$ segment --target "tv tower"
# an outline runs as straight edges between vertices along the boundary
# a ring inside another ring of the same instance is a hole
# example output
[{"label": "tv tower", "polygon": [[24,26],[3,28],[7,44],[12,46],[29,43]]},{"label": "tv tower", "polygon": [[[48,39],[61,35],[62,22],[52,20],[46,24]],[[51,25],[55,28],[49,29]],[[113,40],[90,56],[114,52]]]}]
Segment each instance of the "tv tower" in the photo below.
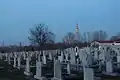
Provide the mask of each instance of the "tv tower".
[{"label": "tv tower", "polygon": [[80,42],[78,41],[80,41],[80,36],[78,24],[76,24],[76,41]]}]

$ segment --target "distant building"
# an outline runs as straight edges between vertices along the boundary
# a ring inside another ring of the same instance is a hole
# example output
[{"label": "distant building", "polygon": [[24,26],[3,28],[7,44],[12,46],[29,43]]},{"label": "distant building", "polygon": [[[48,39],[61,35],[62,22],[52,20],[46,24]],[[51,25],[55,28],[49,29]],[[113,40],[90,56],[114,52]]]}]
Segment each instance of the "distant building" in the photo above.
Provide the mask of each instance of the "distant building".
[{"label": "distant building", "polygon": [[[72,34],[72,33],[69,35],[63,37],[63,42],[67,44],[72,44],[80,42],[80,34],[78,24],[76,24],[76,28],[74,29],[76,29],[75,33]],[[74,36],[74,37],[73,38],[73,36]]]},{"label": "distant building", "polygon": [[120,40],[115,40],[117,41],[113,40],[115,41],[108,40],[104,40],[106,41],[93,41],[91,44],[91,46],[96,45],[100,45],[98,46],[103,45],[120,45]]}]

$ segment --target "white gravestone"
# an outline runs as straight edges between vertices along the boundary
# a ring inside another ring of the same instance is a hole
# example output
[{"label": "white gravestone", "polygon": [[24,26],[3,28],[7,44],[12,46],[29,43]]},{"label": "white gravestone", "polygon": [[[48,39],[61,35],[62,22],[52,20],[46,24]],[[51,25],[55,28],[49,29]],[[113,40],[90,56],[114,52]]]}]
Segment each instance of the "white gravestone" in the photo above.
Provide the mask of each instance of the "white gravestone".
[{"label": "white gravestone", "polygon": [[81,54],[83,58],[82,59],[83,68],[84,74],[84,80],[94,80],[94,73],[92,68],[89,68],[89,63],[88,59],[89,61],[88,57],[91,56],[87,54],[86,51],[85,52]]},{"label": "white gravestone", "polygon": [[77,45],[75,48],[75,52],[77,56],[78,55],[78,51],[79,49]]},{"label": "white gravestone", "polygon": [[62,55],[58,56],[58,58],[60,61],[61,63],[63,60],[63,53],[61,52],[60,54]]},{"label": "white gravestone", "polygon": [[62,80],[62,77],[61,74],[62,76],[61,71],[61,65],[59,60],[55,60],[54,58],[54,78],[51,79],[54,80]]},{"label": "white gravestone", "polygon": [[7,56],[8,58],[8,53],[6,53],[5,56],[6,60],[5,58],[5,61],[8,61],[7,58],[8,60]]},{"label": "white gravestone", "polygon": [[0,58],[2,61],[2,53],[0,53]]},{"label": "white gravestone", "polygon": [[92,68],[88,68],[84,67],[84,80],[94,80],[94,73]]},{"label": "white gravestone", "polygon": [[11,64],[11,55],[9,53],[8,59],[8,63]]},{"label": "white gravestone", "polygon": [[38,55],[37,58],[38,56],[38,61],[41,61],[41,57],[39,53]]},{"label": "white gravestone", "polygon": [[117,56],[117,62],[118,64],[119,63],[118,65],[117,63],[117,66],[119,69],[120,67],[120,56]]},{"label": "white gravestone", "polygon": [[45,51],[43,51],[43,55],[42,60],[43,58],[43,64],[46,64],[46,58]]},{"label": "white gravestone", "polygon": [[115,50],[117,53],[117,64],[118,62],[117,67],[120,68],[120,54],[119,50]]},{"label": "white gravestone", "polygon": [[94,52],[94,56],[95,60],[99,59],[98,52],[95,48]]},{"label": "white gravestone", "polygon": [[21,60],[20,57],[17,58],[18,62],[18,69],[20,69],[21,64]]},{"label": "white gravestone", "polygon": [[67,67],[67,73],[70,74],[71,74],[70,62],[68,62]]},{"label": "white gravestone", "polygon": [[70,55],[71,60],[70,58],[71,65],[72,64],[76,64],[75,59],[75,52],[73,50]]},{"label": "white gravestone", "polygon": [[67,52],[65,55],[66,59],[66,61],[69,61],[68,56],[69,56]]},{"label": "white gravestone", "polygon": [[108,73],[112,73],[113,71],[112,59],[111,58],[110,52],[106,52],[105,59],[106,57],[106,72]]},{"label": "white gravestone", "polygon": [[14,58],[14,63],[13,67],[16,67],[16,55]]},{"label": "white gravestone", "polygon": [[50,51],[49,53],[48,56],[49,54],[49,59],[52,60],[52,55]]},{"label": "white gravestone", "polygon": [[25,75],[30,76],[30,63],[29,65],[30,59],[28,58],[26,58],[26,67],[24,73]]},{"label": "white gravestone", "polygon": [[27,54],[23,53],[24,61],[26,59],[26,55]]},{"label": "white gravestone", "polygon": [[36,75],[34,77],[35,79],[42,80],[48,80],[44,77],[42,77],[42,63],[39,61],[37,61],[36,64]]},{"label": "white gravestone", "polygon": [[108,73],[112,73],[113,71],[112,63],[110,59],[109,61],[106,61],[106,72]]}]

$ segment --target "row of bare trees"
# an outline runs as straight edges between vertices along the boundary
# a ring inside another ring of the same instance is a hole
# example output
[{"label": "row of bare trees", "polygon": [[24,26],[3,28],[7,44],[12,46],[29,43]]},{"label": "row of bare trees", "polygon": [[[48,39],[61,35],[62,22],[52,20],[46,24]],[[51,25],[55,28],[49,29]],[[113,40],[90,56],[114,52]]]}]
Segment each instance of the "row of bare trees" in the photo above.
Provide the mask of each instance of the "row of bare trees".
[{"label": "row of bare trees", "polygon": [[[28,38],[30,41],[32,45],[39,45],[41,48],[44,47],[45,44],[51,44],[55,43],[55,34],[51,31],[49,30],[47,25],[43,24],[39,24],[37,25],[36,25],[32,28],[30,30],[30,36]],[[96,31],[90,32],[86,32],[80,35],[80,42],[83,42],[81,43],[86,42],[88,43],[95,40],[101,41],[102,40],[106,40],[108,39],[108,35],[106,31],[100,30]],[[62,38],[62,43],[67,44],[72,44],[76,43],[76,37],[75,33],[69,32]],[[120,33],[116,34],[116,35],[111,37],[109,40],[116,40],[120,39]]]},{"label": "row of bare trees", "polygon": [[32,28],[30,28],[30,36],[28,38],[31,44],[32,45],[26,46],[14,46],[4,47],[0,47],[0,52],[1,52],[5,53],[3,52],[19,51],[28,51],[32,50],[32,51],[36,50],[51,49],[59,49],[57,48],[64,49],[69,47],[73,47],[71,46],[75,47],[77,44],[79,47],[83,47],[87,45],[92,41],[96,40],[100,41],[101,40],[120,40],[120,32],[115,35],[116,36],[110,36],[112,37],[108,38],[108,35],[106,31],[101,30],[90,32],[85,32],[82,34],[80,34],[80,41],[78,42],[76,41],[76,37],[75,33],[69,32],[62,38],[61,37],[62,42],[56,43],[55,44],[55,39],[56,35],[51,31],[49,30],[47,25],[43,24],[38,24],[36,25]]},{"label": "row of bare trees", "polygon": [[[39,48],[44,49],[45,45],[47,44],[51,45],[49,44],[56,44],[53,46],[61,48],[65,47],[63,48],[68,47],[68,43],[69,45],[70,46],[74,46],[76,42],[76,38],[75,40],[76,37],[74,33],[70,32],[69,32],[63,37],[62,42],[58,43],[60,44],[56,43],[55,42],[55,34],[53,32],[49,30],[47,25],[43,24],[40,24],[36,25],[32,28],[30,28],[30,36],[28,38],[31,44],[31,45],[35,45],[41,47]],[[84,45],[79,42],[79,44],[77,42],[78,46],[80,43],[82,45]],[[53,47],[52,45],[51,47]],[[62,45],[64,46],[61,46]]]}]

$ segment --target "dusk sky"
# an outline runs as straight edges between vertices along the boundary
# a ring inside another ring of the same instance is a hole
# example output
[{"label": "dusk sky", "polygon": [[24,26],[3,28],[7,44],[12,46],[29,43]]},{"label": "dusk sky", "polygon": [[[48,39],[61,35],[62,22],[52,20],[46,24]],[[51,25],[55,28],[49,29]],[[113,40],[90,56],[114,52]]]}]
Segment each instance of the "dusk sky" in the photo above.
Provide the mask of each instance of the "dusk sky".
[{"label": "dusk sky", "polygon": [[61,41],[61,38],[68,32],[75,32],[75,27],[77,22],[79,25],[81,35],[84,32],[90,32],[96,30],[105,30],[111,37],[111,35],[115,35],[118,32],[120,32],[120,0],[0,0],[0,44],[4,39],[5,44],[18,44],[21,40],[21,42],[26,44],[28,43],[29,29],[30,28],[34,27],[35,24],[43,23],[48,24],[50,30],[54,32],[56,35],[56,39],[57,41]]}]

